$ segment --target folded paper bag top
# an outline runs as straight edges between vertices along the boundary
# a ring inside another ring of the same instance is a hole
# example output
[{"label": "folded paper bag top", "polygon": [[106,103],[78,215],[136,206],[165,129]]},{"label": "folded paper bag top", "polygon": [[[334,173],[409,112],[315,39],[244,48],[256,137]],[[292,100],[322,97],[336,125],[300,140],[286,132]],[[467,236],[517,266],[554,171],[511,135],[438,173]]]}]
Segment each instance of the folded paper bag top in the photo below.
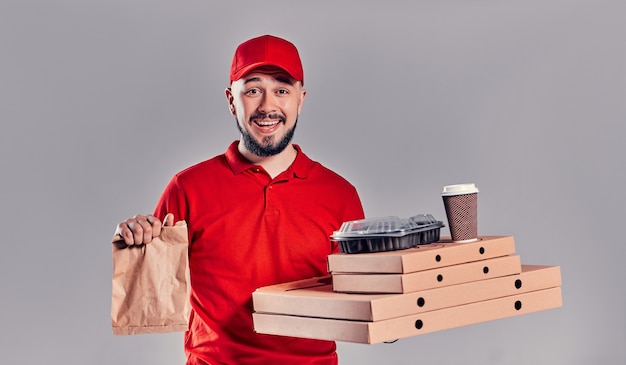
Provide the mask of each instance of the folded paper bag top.
[{"label": "folded paper bag top", "polygon": [[153,239],[151,243],[144,245],[129,246],[121,249],[116,245],[112,244],[113,267],[111,319],[113,334],[118,335],[128,335],[184,331],[188,329],[188,321],[190,309],[189,296],[190,292],[189,277],[187,224],[183,221],[179,221],[173,226],[163,227],[160,236]]}]

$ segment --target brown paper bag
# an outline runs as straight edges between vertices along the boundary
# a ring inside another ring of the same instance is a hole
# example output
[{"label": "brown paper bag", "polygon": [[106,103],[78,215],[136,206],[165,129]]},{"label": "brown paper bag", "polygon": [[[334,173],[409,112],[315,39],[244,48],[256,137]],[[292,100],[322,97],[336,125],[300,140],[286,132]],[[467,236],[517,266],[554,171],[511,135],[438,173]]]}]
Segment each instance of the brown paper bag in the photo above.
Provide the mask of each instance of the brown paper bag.
[{"label": "brown paper bag", "polygon": [[188,259],[188,244],[187,225],[183,220],[170,227],[163,227],[161,235],[148,244],[119,248],[113,243],[113,262],[114,270],[112,284],[112,306],[111,313],[113,334],[118,335],[128,335],[182,331],[187,330],[190,309],[189,298],[190,293]]}]

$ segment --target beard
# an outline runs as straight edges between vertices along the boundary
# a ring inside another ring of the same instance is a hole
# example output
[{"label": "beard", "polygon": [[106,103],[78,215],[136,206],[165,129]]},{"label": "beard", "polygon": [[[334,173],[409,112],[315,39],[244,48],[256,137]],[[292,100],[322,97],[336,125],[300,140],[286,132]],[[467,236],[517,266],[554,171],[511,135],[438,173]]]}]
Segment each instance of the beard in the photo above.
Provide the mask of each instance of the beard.
[{"label": "beard", "polygon": [[274,136],[267,136],[260,142],[256,140],[253,136],[244,129],[236,119],[236,124],[241,134],[244,145],[247,150],[260,157],[267,157],[276,155],[283,151],[290,143],[294,135],[297,122],[297,118],[293,127],[288,130],[280,140],[276,141],[275,140]]}]

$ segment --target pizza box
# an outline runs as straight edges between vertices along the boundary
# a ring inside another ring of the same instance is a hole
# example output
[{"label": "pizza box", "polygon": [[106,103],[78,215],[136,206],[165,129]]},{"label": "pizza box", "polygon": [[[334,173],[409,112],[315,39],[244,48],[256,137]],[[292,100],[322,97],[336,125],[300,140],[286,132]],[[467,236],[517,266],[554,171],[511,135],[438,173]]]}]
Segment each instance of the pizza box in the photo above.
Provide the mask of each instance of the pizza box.
[{"label": "pizza box", "polygon": [[281,314],[256,312],[252,314],[255,329],[258,333],[317,339],[371,344],[392,341],[398,339],[489,321],[557,308],[562,306],[562,298],[561,287],[555,287],[461,305],[373,322],[339,319],[319,318]]},{"label": "pizza box", "polygon": [[338,292],[365,293],[405,293],[480,280],[521,273],[521,262],[519,256],[504,256],[495,258],[416,272],[401,274],[332,273],[333,289]]},{"label": "pizza box", "polygon": [[252,292],[254,312],[269,313],[311,317],[330,318],[363,321],[377,321],[471,303],[544,289],[561,286],[561,277],[560,266],[523,265],[521,274],[506,276],[403,294],[355,294],[339,293],[332,290],[332,276],[319,277],[263,287]]},{"label": "pizza box", "polygon": [[402,250],[352,254],[344,253],[335,253],[328,256],[327,261],[329,273],[409,273],[498,257],[515,254],[515,244],[513,236],[481,236],[477,241],[466,243],[455,243],[447,236],[436,242]]}]

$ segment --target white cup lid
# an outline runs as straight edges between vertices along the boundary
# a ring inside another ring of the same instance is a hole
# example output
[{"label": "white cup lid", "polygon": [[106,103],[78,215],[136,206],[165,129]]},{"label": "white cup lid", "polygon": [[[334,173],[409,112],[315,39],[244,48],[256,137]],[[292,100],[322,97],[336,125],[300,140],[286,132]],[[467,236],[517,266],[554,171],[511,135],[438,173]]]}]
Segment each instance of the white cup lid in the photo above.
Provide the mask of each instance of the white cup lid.
[{"label": "white cup lid", "polygon": [[468,183],[462,184],[448,185],[443,187],[442,196],[450,196],[466,194],[477,193],[479,191],[474,183]]}]

